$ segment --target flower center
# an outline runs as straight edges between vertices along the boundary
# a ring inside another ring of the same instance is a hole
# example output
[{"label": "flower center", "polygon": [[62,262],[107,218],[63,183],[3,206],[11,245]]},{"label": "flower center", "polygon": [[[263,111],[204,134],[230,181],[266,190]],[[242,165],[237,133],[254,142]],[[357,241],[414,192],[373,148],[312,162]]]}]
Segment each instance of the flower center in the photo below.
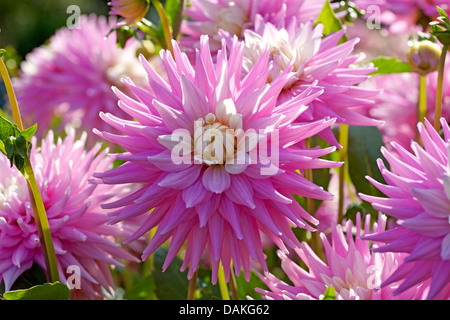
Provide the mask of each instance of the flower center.
[{"label": "flower center", "polygon": [[234,159],[237,147],[236,144],[236,135],[235,130],[217,120],[215,114],[210,113],[203,118],[196,121],[196,125],[193,144],[194,146],[194,159],[195,163],[203,163],[209,165],[224,164]]},{"label": "flower center", "polygon": [[236,35],[241,38],[244,24],[248,21],[248,18],[242,9],[233,2],[230,2],[227,8],[224,8],[218,11],[216,18],[217,28],[226,31],[231,35]]}]

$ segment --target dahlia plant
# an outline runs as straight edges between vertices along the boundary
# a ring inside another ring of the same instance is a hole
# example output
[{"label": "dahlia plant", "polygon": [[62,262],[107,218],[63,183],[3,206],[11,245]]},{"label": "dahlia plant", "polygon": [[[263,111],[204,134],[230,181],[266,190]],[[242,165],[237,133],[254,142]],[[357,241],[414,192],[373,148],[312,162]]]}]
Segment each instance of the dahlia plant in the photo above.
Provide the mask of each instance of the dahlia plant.
[{"label": "dahlia plant", "polygon": [[[0,70],[9,103],[0,102],[0,299],[50,298],[55,299],[216,299],[257,299],[276,300],[450,300],[449,229],[450,195],[450,143],[447,51],[450,43],[449,1],[383,0],[370,1],[254,0],[112,0],[104,3],[108,17],[74,11],[64,27],[57,29],[44,45],[39,42],[22,63],[12,48],[0,49]],[[204,310],[185,303],[165,311],[185,315]],[[11,4],[0,11],[0,21],[8,21]],[[0,38],[11,31],[7,22]]]}]

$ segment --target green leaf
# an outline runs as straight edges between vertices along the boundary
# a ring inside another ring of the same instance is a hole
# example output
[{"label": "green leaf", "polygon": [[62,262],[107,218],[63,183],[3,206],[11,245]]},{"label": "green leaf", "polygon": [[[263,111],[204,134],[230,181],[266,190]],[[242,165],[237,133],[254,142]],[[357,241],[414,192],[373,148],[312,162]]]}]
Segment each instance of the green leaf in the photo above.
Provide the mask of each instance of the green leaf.
[{"label": "green leaf", "polygon": [[36,132],[38,127],[37,124],[37,123],[32,126],[28,128],[21,132],[21,134],[24,138],[28,139],[32,137]]},{"label": "green leaf", "polygon": [[[319,24],[319,23],[323,25],[324,27],[323,34],[324,36],[334,32],[336,32],[342,29],[342,25],[338,18],[336,17],[332,8],[329,1],[327,0],[326,0],[325,4],[321,11],[317,20],[316,19],[315,25]],[[345,35],[341,41],[341,42],[345,41]]]},{"label": "green leaf", "polygon": [[0,57],[6,53],[6,50],[4,49],[0,49]]},{"label": "green leaf", "polygon": [[149,275],[140,279],[125,293],[124,298],[124,299],[129,300],[147,300],[152,299],[154,295],[154,291],[156,287],[155,282],[153,278],[153,275]]},{"label": "green leaf", "polygon": [[322,299],[323,300],[335,300],[336,296],[335,291],[335,289],[331,286],[327,288]]},{"label": "green leaf", "polygon": [[385,160],[380,150],[383,145],[382,136],[378,128],[376,127],[350,126],[349,129],[348,154],[348,162],[349,174],[357,192],[377,196],[383,196],[383,194],[370,183],[365,176],[369,176],[382,183],[385,181],[381,174],[377,165],[377,159]]},{"label": "green leaf", "polygon": [[27,155],[27,142],[24,136],[23,135],[19,135],[15,140],[14,144],[17,151],[19,155],[23,158],[25,158]]},{"label": "green leaf", "polygon": [[70,292],[69,288],[65,285],[59,282],[53,283],[47,283],[40,285],[34,286],[28,289],[20,290],[9,291],[4,293],[3,298],[7,300],[68,300],[70,296]]},{"label": "green leaf", "polygon": [[180,4],[180,0],[166,0],[164,6],[166,14],[170,24],[172,27],[176,20]]},{"label": "green leaf", "polygon": [[154,271],[152,271],[153,278],[156,286],[155,292],[158,298],[162,300],[186,300],[189,285],[189,281],[187,278],[187,271],[181,272],[180,269],[182,262],[178,257],[175,257],[165,272],[162,271],[163,264],[168,251],[166,248],[160,247],[154,252]]},{"label": "green leaf", "polygon": [[0,116],[0,140],[1,140],[4,142],[12,136],[15,137],[21,132],[16,128],[18,127],[14,125],[6,119],[4,117]]},{"label": "green leaf", "polygon": [[394,58],[384,57],[380,57],[371,61],[378,70],[372,73],[372,75],[383,74],[402,73],[411,71],[410,67],[408,63],[402,61],[395,57]]},{"label": "green leaf", "polygon": [[236,277],[236,284],[238,295],[240,300],[247,300],[249,296],[257,300],[262,300],[262,295],[254,290],[256,288],[267,289],[267,286],[265,284],[258,276],[255,272],[251,272],[250,276],[250,280],[248,283],[245,279],[244,273]]}]

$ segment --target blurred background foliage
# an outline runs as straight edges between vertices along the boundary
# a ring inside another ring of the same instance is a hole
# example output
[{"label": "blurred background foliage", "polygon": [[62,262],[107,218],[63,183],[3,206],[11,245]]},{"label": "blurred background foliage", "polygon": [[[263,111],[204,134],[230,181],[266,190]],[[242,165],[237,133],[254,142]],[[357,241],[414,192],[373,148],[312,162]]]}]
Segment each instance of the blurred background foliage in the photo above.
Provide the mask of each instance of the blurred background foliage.
[{"label": "blurred background foliage", "polygon": [[76,5],[80,7],[82,14],[93,13],[106,16],[109,10],[106,0],[7,0],[0,0],[0,47],[4,48],[8,46],[15,48],[18,55],[23,60],[26,55],[36,47],[45,43],[51,35],[53,35],[57,29],[64,27],[71,13],[67,13],[67,8],[72,5]]},{"label": "blurred background foliage", "polygon": [[[82,14],[95,13],[99,15],[107,15],[109,11],[108,0],[0,0],[0,48],[7,48],[7,53],[3,58],[11,76],[17,76],[21,61],[25,59],[27,54],[37,47],[46,43],[51,36],[60,28],[66,26],[67,20],[71,15],[71,12],[67,13],[67,8],[72,5],[78,5]],[[5,95],[6,91],[0,79],[0,110],[5,105]]]}]

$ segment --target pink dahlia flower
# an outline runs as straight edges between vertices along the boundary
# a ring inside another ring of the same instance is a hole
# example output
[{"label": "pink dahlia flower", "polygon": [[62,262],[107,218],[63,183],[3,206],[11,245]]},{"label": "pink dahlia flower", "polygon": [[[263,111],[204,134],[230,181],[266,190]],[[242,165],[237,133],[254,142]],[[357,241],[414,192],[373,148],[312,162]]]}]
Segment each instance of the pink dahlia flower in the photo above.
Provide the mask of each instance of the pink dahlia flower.
[{"label": "pink dahlia flower", "polygon": [[[331,286],[335,289],[336,300],[389,300],[398,299],[407,300],[416,299],[420,300],[423,294],[422,283],[414,286],[399,296],[392,296],[396,287],[394,283],[380,289],[379,284],[390,276],[404,258],[404,254],[394,253],[372,253],[370,241],[360,239],[361,235],[370,233],[370,215],[366,216],[364,226],[361,225],[361,219],[358,213],[355,228],[351,220],[347,221],[344,226],[336,225],[333,229],[331,236],[331,244],[322,232],[321,237],[326,256],[326,262],[319,258],[313,250],[304,242],[295,251],[300,258],[307,265],[307,270],[301,267],[284,253],[279,251],[279,256],[282,261],[282,268],[293,285],[287,284],[268,272],[261,278],[267,286],[269,290],[257,288],[256,291],[262,294],[265,299],[286,300],[309,300],[322,299],[327,288]],[[385,229],[386,217],[381,215],[373,227],[373,231],[380,231]],[[372,247],[377,247],[378,243],[374,243]]]},{"label": "pink dahlia flower", "polygon": [[[270,70],[269,81],[285,70],[289,66],[293,63],[293,77],[286,84],[279,101],[289,100],[293,96],[300,94],[314,82],[325,92],[310,104],[310,108],[299,116],[299,121],[314,121],[326,117],[337,118],[336,122],[359,126],[374,125],[380,125],[378,121],[364,116],[373,104],[378,91],[359,87],[358,85],[368,79],[368,75],[376,69],[369,67],[358,67],[354,65],[358,60],[358,56],[350,54],[359,39],[354,39],[337,45],[346,31],[342,30],[324,37],[322,23],[314,27],[312,22],[298,23],[295,18],[284,28],[278,28],[270,22],[266,22],[258,15],[256,19],[255,31],[249,30],[244,31],[245,47],[244,67],[247,71],[255,64],[259,56],[266,46],[269,46],[274,67]],[[324,139],[333,144],[338,145],[333,133],[329,128],[320,134]]]},{"label": "pink dahlia flower", "polygon": [[184,35],[179,42],[187,49],[193,49],[199,47],[201,35],[205,34],[210,37],[210,46],[213,53],[220,49],[221,43],[219,32],[221,30],[227,33],[231,36],[235,35],[242,39],[244,30],[254,28],[256,15],[261,15],[266,21],[283,26],[294,17],[299,21],[304,22],[316,19],[321,11],[325,1],[323,0],[261,0],[257,1],[249,0],[191,0],[191,6],[186,9],[188,19],[183,22],[181,30]]},{"label": "pink dahlia flower", "polygon": [[[292,197],[291,193],[307,197],[331,200],[333,196],[304,178],[296,169],[339,166],[338,163],[317,159],[335,149],[302,149],[298,143],[330,126],[335,119],[325,119],[306,124],[292,122],[321,91],[313,93],[311,89],[283,104],[277,106],[277,96],[289,79],[289,70],[267,84],[271,67],[268,50],[264,51],[252,70],[244,77],[242,67],[244,44],[235,38],[228,53],[225,40],[214,64],[211,56],[208,37],[204,35],[193,66],[174,41],[174,59],[169,52],[160,51],[168,79],[161,78],[143,58],[142,63],[147,72],[151,90],[145,91],[124,80],[135,94],[134,98],[114,89],[120,99],[119,106],[137,121],[127,121],[108,113],[100,115],[106,122],[123,132],[123,136],[97,131],[100,136],[125,148],[128,152],[116,157],[127,162],[116,169],[94,174],[99,183],[112,184],[143,183],[142,188],[115,202],[104,204],[105,209],[118,208],[111,213],[113,223],[142,215],[147,216],[146,222],[125,242],[130,242],[157,226],[157,230],[142,256],[144,260],[171,237],[170,249],[163,267],[167,267],[186,241],[186,252],[182,269],[190,265],[188,277],[193,277],[203,252],[208,251],[212,268],[212,282],[216,281],[220,260],[229,276],[231,258],[237,275],[242,268],[248,280],[252,260],[258,262],[267,271],[259,232],[264,233],[281,248],[294,247],[299,244],[290,226],[313,229],[307,222],[318,224]],[[270,144],[271,156],[265,153]]]},{"label": "pink dahlia flower", "polygon": [[[119,226],[106,226],[108,217],[99,204],[107,199],[112,199],[119,191],[103,186],[92,185],[87,182],[94,171],[109,169],[113,162],[105,157],[107,150],[100,152],[99,144],[88,152],[84,150],[86,134],[79,140],[75,140],[75,133],[73,129],[63,141],[60,137],[55,145],[53,132],[51,130],[38,149],[32,151],[31,161],[47,213],[59,269],[60,280],[63,284],[72,273],[68,267],[77,267],[81,271],[80,290],[73,288],[72,293],[75,297],[94,298],[101,298],[101,287],[108,289],[115,286],[109,270],[110,265],[122,266],[121,259],[137,260],[112,240],[114,236],[126,236]],[[0,278],[7,292],[18,277],[35,263],[46,269],[35,220],[25,179],[16,168],[10,168],[9,160],[4,156],[0,156]],[[34,138],[33,145],[37,144]]]},{"label": "pink dahlia flower", "polygon": [[383,148],[382,152],[390,165],[391,169],[387,169],[381,160],[378,164],[381,172],[387,184],[382,184],[368,177],[373,184],[388,197],[384,198],[365,195],[360,195],[362,199],[372,203],[374,208],[397,219],[397,227],[383,232],[376,232],[364,238],[387,244],[374,250],[378,252],[403,252],[408,255],[399,267],[381,286],[387,286],[394,282],[403,280],[400,286],[395,290],[394,294],[399,294],[423,281],[430,281],[427,299],[450,299],[450,160],[450,129],[445,120],[441,119],[442,128],[444,133],[444,139],[437,133],[429,122],[425,120],[425,125],[419,122],[418,127],[424,148],[412,141],[411,147],[414,153],[409,152],[393,141],[392,145],[398,156],[394,155]]},{"label": "pink dahlia flower", "polygon": [[70,124],[76,127],[81,127],[90,133],[94,127],[106,129],[105,124],[98,116],[100,111],[114,111],[121,115],[126,116],[117,107],[117,99],[111,89],[112,84],[124,88],[119,79],[126,75],[138,83],[144,79],[135,55],[137,43],[129,42],[124,49],[118,48],[116,41],[116,34],[112,33],[106,38],[111,29],[115,25],[116,19],[92,15],[88,16],[82,15],[79,22],[80,28],[76,29],[63,28],[57,31],[55,35],[50,38],[50,43],[35,49],[28,55],[21,66],[20,77],[15,80],[15,85],[18,101],[26,121],[33,123],[37,121],[40,129],[38,133],[42,136],[52,123],[55,118],[60,118],[63,125]]},{"label": "pink dahlia flower", "polygon": [[[390,143],[394,141],[406,149],[410,151],[411,141],[417,138],[418,134],[416,125],[418,121],[419,81],[419,74],[411,73],[401,73],[403,74],[381,75],[375,76],[364,84],[366,88],[379,89],[384,92],[376,97],[375,106],[370,109],[370,115],[374,118],[384,122],[384,125],[379,127],[383,135],[384,142],[389,150],[391,150]],[[427,97],[427,110],[426,117],[434,120],[435,99],[436,101],[437,71],[426,75]],[[450,121],[450,72],[444,72],[442,115],[447,121]],[[446,65],[447,70],[450,66],[450,61]]]}]

